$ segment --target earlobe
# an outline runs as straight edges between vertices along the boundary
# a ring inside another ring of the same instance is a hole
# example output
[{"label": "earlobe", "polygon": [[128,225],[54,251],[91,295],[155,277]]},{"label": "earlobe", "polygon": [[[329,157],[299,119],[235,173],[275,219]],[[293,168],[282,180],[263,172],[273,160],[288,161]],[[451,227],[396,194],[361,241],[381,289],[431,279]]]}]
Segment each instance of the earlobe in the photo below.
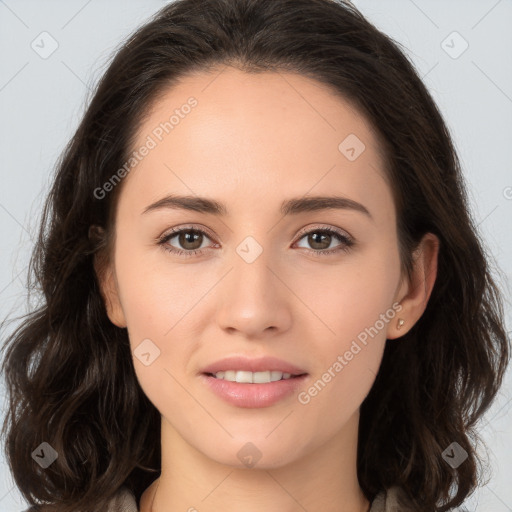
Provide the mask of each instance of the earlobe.
[{"label": "earlobe", "polygon": [[397,295],[397,299],[402,307],[398,318],[395,323],[390,323],[387,335],[387,339],[394,339],[402,336],[411,329],[421,316],[425,310],[436,280],[440,242],[437,236],[432,233],[425,234],[413,256],[413,269],[411,281],[404,282]]}]

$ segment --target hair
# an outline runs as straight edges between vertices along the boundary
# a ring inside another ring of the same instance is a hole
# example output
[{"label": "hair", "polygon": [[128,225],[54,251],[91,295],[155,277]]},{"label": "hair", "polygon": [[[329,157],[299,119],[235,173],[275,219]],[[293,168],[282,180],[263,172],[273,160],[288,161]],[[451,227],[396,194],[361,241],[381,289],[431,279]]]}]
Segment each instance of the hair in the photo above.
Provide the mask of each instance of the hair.
[{"label": "hair", "polygon": [[[387,341],[378,375],[360,410],[357,470],[360,485],[368,500],[394,485],[401,487],[414,509],[446,511],[462,502],[480,483],[482,461],[477,454],[477,422],[490,406],[501,385],[510,355],[500,291],[492,276],[488,256],[470,214],[460,164],[448,130],[438,108],[400,45],[378,30],[351,4],[338,0],[178,0],[165,6],[121,44],[97,85],[78,128],[60,156],[43,211],[27,277],[28,292],[37,291],[42,300],[5,339],[3,368],[8,392],[7,413],[2,430],[6,457],[18,488],[30,505],[46,505],[45,511],[101,510],[122,484],[128,487],[137,499],[161,471],[160,413],[144,394],[135,375],[127,330],[117,327],[109,320],[94,264],[95,256],[104,264],[112,254],[115,213],[122,182],[101,200],[95,193],[129,158],[139,128],[155,101],[186,75],[230,66],[248,73],[289,71],[318,81],[353,105],[371,124],[385,153],[385,171],[395,200],[401,269],[404,276],[411,277],[413,253],[424,234],[430,231],[440,239],[437,278],[422,318],[398,341]],[[467,453],[467,458],[456,470],[443,460],[443,451],[456,441]],[[48,467],[42,468],[32,455],[46,441],[59,455]]]}]

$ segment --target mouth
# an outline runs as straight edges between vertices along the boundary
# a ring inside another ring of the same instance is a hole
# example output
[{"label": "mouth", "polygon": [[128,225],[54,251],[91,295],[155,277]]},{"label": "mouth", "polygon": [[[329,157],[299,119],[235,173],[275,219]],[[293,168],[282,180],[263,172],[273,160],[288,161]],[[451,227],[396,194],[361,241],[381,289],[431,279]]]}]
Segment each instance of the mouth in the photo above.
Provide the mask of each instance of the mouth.
[{"label": "mouth", "polygon": [[250,408],[268,407],[289,398],[307,383],[309,375],[304,368],[283,359],[268,355],[256,358],[248,355],[235,354],[212,363],[202,369],[199,375],[203,384],[218,397],[227,403],[237,407]]},{"label": "mouth", "polygon": [[204,372],[200,374],[201,380],[208,389],[225,402],[238,408],[258,408],[269,407],[291,397],[299,392],[302,387],[306,385],[310,375],[306,373],[298,374],[286,374],[280,371],[258,372],[238,371],[228,370],[214,373],[210,372]]},{"label": "mouth", "polygon": [[294,374],[280,371],[267,371],[255,372],[240,370],[227,370],[225,371],[221,371],[214,373],[208,372],[202,373],[205,375],[217,379],[232,382],[247,384],[265,384],[278,381],[298,378],[307,375],[307,373]]},{"label": "mouth", "polygon": [[270,381],[290,378],[306,374],[305,368],[298,366],[280,358],[269,356],[264,356],[258,358],[235,354],[212,363],[201,369],[201,373],[210,375],[216,378],[228,380],[235,382],[253,382],[258,383],[262,378],[265,383],[269,378]]}]

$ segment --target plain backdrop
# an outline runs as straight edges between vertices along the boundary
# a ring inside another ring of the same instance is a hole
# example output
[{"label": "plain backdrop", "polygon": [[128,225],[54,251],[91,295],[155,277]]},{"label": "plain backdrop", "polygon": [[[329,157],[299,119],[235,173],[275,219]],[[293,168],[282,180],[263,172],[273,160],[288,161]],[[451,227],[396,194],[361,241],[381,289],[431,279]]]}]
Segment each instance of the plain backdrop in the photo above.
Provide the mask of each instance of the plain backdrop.
[{"label": "plain backdrop", "polygon": [[[167,2],[160,0],[0,0],[0,318],[26,311],[24,285],[30,252],[35,239],[42,205],[56,161],[84,112],[86,95],[100,77],[117,45]],[[512,30],[512,0],[359,0],[354,3],[376,26],[401,44],[411,58],[438,105],[454,138],[466,179],[471,208],[493,263],[504,272],[498,279],[506,299],[506,316],[509,333],[511,324],[510,285],[512,266],[511,222],[512,218]],[[465,507],[472,511],[499,512],[512,511],[512,451],[511,378],[509,369],[505,383],[496,402],[480,426],[492,468],[492,480],[465,503]],[[16,488],[2,452],[0,456],[0,510],[7,512],[24,510],[27,506]],[[3,383],[0,392],[5,399]]]}]

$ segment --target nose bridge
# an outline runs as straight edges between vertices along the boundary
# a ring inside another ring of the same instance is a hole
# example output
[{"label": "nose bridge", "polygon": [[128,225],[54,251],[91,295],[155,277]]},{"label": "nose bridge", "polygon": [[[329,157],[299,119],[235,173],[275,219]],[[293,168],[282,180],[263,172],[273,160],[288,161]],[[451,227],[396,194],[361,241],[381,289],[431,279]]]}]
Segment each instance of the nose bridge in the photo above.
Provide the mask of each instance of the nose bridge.
[{"label": "nose bridge", "polygon": [[271,326],[275,328],[283,328],[290,319],[281,289],[282,285],[275,275],[273,267],[279,267],[278,262],[272,262],[270,256],[273,252],[267,249],[252,236],[247,236],[236,248],[231,260],[231,270],[224,286],[218,314],[218,321],[223,329],[230,328],[243,331],[248,335],[256,335]]},{"label": "nose bridge", "polygon": [[272,283],[272,274],[268,267],[273,265],[269,257],[271,253],[269,248],[264,246],[253,236],[247,236],[235,249],[235,254],[233,258],[233,280],[238,293],[242,297],[246,295],[254,300],[264,299],[273,294],[270,293],[275,283]]}]

